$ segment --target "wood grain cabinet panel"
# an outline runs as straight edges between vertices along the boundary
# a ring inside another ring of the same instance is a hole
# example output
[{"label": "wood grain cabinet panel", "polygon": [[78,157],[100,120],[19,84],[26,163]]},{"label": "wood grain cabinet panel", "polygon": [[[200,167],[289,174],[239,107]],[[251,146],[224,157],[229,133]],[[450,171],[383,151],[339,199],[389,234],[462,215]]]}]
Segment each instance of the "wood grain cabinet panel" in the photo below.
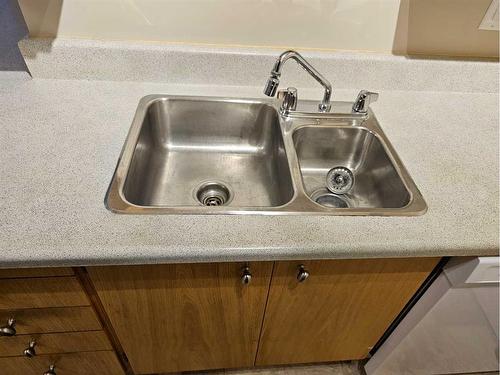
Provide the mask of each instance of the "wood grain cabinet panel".
[{"label": "wood grain cabinet panel", "polygon": [[68,267],[49,267],[45,268],[30,268],[4,269],[0,269],[0,279],[7,278],[22,278],[45,277],[70,276],[74,275],[72,268]]},{"label": "wood grain cabinet panel", "polygon": [[0,326],[5,325],[10,318],[14,318],[16,322],[15,327],[18,335],[40,333],[84,331],[99,330],[103,328],[91,306],[82,306],[80,307],[47,308],[12,310],[0,310]]},{"label": "wood grain cabinet panel", "polygon": [[[374,345],[440,260],[436,258],[415,258],[413,259],[386,259],[276,262],[274,269],[256,363],[258,365],[267,365],[350,360],[366,358],[370,348]],[[302,283],[297,280],[298,267],[302,263],[311,275]]]},{"label": "wood grain cabinet panel", "polygon": [[52,277],[30,278],[8,279],[0,279],[0,309],[44,308],[49,307],[82,306],[91,305],[79,282],[76,277],[71,276],[69,277]]},{"label": "wood grain cabinet panel", "polygon": [[253,366],[264,312],[273,263],[250,263],[252,278],[250,284],[242,285],[242,264],[231,263],[104,267],[89,267],[88,272],[106,312],[135,373],[139,374]]},{"label": "wood grain cabinet panel", "polygon": [[17,356],[22,356],[25,349],[29,347],[30,342],[34,341],[36,355],[81,352],[90,351],[113,350],[113,349],[104,331],[90,331],[86,332],[72,332],[56,333],[40,334],[18,335],[11,337],[0,337],[0,357]]},{"label": "wood grain cabinet panel", "polygon": [[113,351],[99,351],[92,352],[37,356],[32,358],[22,357],[12,357],[0,358],[0,373],[11,375],[41,375],[46,372],[51,364],[55,364],[55,370],[58,375],[124,375],[124,372]]}]

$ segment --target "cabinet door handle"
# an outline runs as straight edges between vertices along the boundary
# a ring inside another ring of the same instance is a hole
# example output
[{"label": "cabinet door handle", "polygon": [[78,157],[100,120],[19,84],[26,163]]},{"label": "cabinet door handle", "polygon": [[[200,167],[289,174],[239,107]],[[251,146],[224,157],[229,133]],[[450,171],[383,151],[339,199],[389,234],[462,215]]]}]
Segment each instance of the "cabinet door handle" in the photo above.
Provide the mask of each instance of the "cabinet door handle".
[{"label": "cabinet door handle", "polygon": [[35,348],[36,344],[36,342],[35,340],[31,340],[28,347],[23,351],[23,354],[28,357],[30,358],[35,356],[36,354]]},{"label": "cabinet door handle", "polygon": [[249,284],[252,278],[252,275],[248,266],[245,266],[243,269],[242,277],[241,278],[242,284],[246,285]]},{"label": "cabinet door handle", "polygon": [[310,274],[309,273],[305,268],[304,265],[300,265],[299,268],[298,275],[297,273],[297,278],[298,282],[303,282],[308,278]]},{"label": "cabinet door handle", "polygon": [[0,327],[0,336],[12,336],[16,335],[15,323],[15,319],[13,318],[9,318],[7,322],[7,325],[5,326]]},{"label": "cabinet door handle", "polygon": [[42,375],[56,375],[55,369],[55,365],[50,365],[48,371],[47,371]]}]

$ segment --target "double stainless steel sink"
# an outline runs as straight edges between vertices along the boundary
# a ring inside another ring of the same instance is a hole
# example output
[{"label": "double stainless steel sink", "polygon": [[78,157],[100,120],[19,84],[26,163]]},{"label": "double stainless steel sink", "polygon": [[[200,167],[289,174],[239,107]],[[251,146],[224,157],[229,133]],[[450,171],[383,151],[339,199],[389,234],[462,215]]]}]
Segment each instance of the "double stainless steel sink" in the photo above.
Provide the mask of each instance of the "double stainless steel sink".
[{"label": "double stainless steel sink", "polygon": [[[332,102],[332,113],[281,113],[275,100],[245,100],[237,99],[152,95],[143,98],[140,102],[106,197],[106,206],[114,212],[134,214],[223,214],[310,215],[374,215],[395,216],[424,214],[427,207],[420,193],[369,109],[366,114],[351,113],[352,103]],[[345,175],[336,175],[335,182],[349,184],[350,189],[338,195],[327,188],[327,178],[334,167],[347,171]],[[304,101],[300,104],[306,106],[318,105]]]}]

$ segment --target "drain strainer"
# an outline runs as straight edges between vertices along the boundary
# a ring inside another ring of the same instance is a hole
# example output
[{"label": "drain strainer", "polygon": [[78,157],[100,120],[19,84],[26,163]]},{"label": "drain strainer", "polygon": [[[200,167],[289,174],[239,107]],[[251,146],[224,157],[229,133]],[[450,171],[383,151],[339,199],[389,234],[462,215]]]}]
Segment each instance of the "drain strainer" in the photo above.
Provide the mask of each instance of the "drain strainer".
[{"label": "drain strainer", "polygon": [[351,171],[345,167],[339,166],[333,168],[328,171],[326,178],[326,186],[329,191],[335,194],[345,194],[350,191],[350,190],[354,184],[354,177]]},{"label": "drain strainer", "polygon": [[331,208],[349,208],[349,204],[347,199],[341,195],[337,195],[324,188],[320,188],[322,189],[317,190],[311,195],[311,199],[317,203],[323,206]]},{"label": "drain strainer", "polygon": [[197,189],[195,194],[197,199],[202,205],[207,206],[220,206],[228,204],[232,198],[232,194],[228,187],[224,184],[220,182],[215,182],[211,181],[202,183]]}]

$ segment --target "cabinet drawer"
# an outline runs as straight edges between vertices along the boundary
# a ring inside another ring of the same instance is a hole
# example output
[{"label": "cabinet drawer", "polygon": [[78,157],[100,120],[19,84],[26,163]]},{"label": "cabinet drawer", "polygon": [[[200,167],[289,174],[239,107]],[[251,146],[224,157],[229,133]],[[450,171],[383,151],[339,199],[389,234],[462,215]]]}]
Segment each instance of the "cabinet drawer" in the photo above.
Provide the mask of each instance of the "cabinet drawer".
[{"label": "cabinet drawer", "polygon": [[4,326],[10,317],[15,319],[15,328],[18,335],[38,333],[64,332],[99,330],[103,328],[91,306],[83,306],[81,307],[51,308],[35,309],[11,310],[0,310],[0,326]]},{"label": "cabinet drawer", "polygon": [[75,274],[72,269],[68,267],[63,268],[55,267],[50,268],[28,268],[6,269],[0,269],[0,279],[9,278],[25,278],[40,277],[63,276],[71,276]]},{"label": "cabinet drawer", "polygon": [[70,332],[62,333],[40,334],[17,335],[12,337],[0,337],[0,357],[19,356],[23,355],[24,350],[29,347],[30,342],[35,341],[34,349],[37,355],[80,352],[109,350],[113,349],[104,331],[90,331],[88,332]]},{"label": "cabinet drawer", "polygon": [[89,301],[76,277],[69,277],[28,278],[24,279],[0,279],[0,309],[42,308],[49,307],[82,306],[89,305]]},{"label": "cabinet drawer", "polygon": [[33,358],[21,357],[16,357],[0,358],[0,368],[2,374],[15,375],[41,375],[45,373],[51,364],[55,365],[55,372],[59,375],[88,375],[92,374],[107,375],[123,375],[124,373],[116,356],[113,351],[98,351],[96,352],[76,353],[68,354],[48,355],[38,356]]}]

